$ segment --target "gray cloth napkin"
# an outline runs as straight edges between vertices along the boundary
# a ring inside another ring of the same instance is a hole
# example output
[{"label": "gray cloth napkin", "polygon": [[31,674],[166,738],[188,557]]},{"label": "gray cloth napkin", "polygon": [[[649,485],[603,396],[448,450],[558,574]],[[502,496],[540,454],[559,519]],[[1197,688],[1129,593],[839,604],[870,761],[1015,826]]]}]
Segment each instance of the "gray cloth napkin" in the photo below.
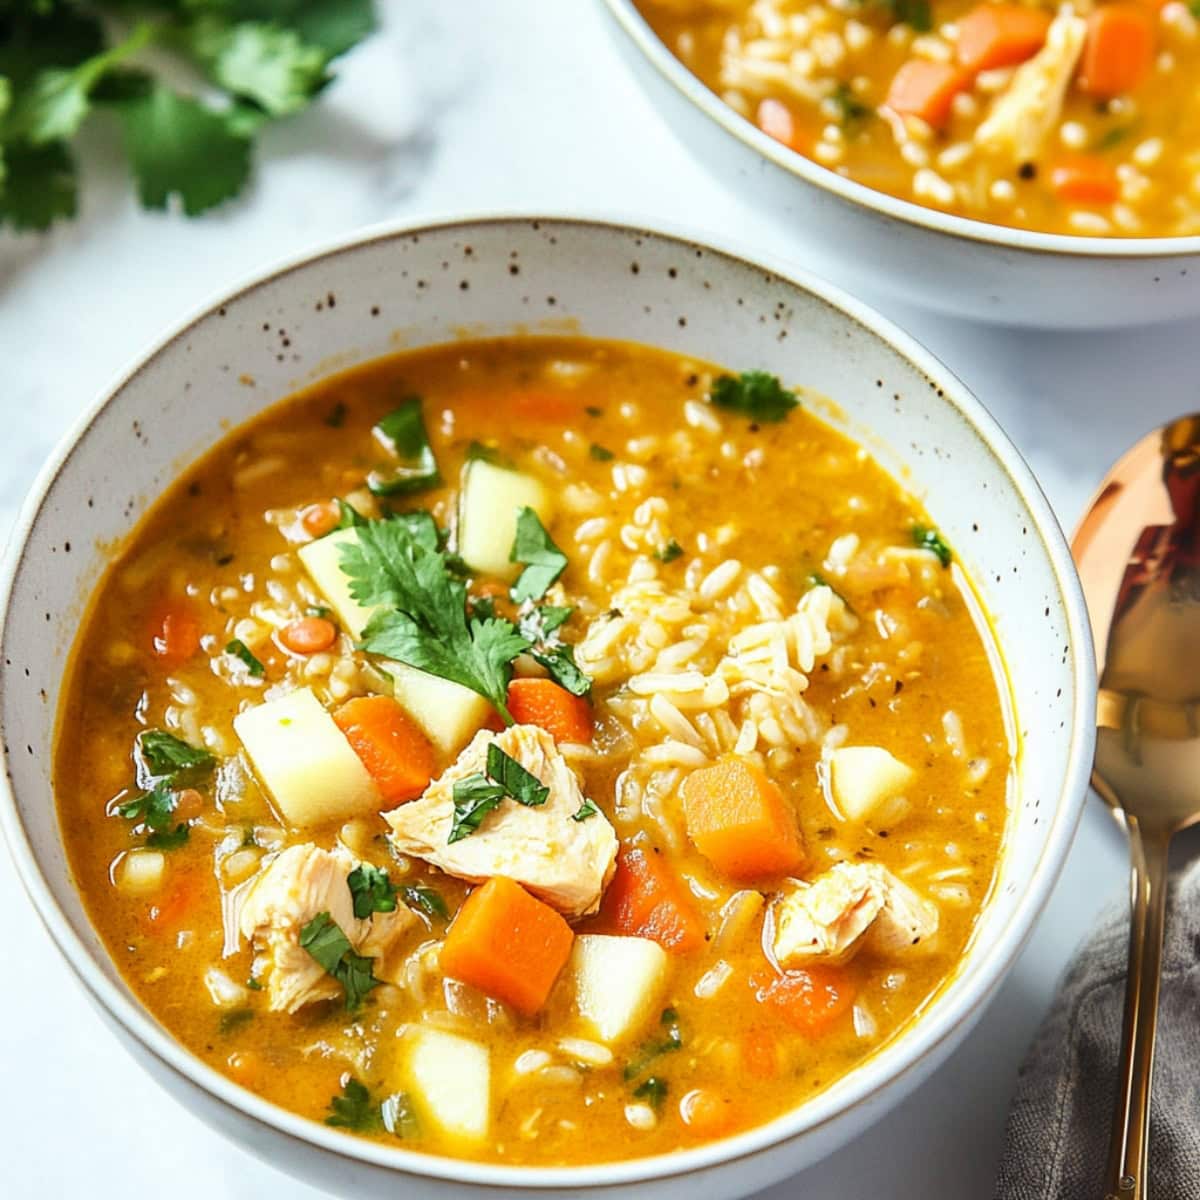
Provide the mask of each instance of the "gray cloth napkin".
[{"label": "gray cloth napkin", "polygon": [[[1129,928],[1128,905],[1123,902],[1106,913],[1097,932],[1085,943],[1068,970],[1053,1008],[1020,1070],[995,1196],[996,1200],[1103,1200],[1102,1188],[1115,1095]],[[1169,903],[1152,1106],[1150,1193],[1152,1200],[1200,1200],[1200,867],[1197,863],[1173,883]]]}]

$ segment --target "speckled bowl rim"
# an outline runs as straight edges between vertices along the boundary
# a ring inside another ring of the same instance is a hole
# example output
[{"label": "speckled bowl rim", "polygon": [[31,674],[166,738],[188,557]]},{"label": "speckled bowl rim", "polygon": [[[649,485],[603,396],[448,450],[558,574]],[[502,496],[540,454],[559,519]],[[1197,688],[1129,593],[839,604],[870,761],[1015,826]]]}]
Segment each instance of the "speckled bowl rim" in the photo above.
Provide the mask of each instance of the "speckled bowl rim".
[{"label": "speckled bowl rim", "polygon": [[650,64],[681,95],[732,136],[796,178],[856,206],[937,233],[999,248],[1071,257],[1114,260],[1200,257],[1200,235],[1144,238],[1104,238],[1081,235],[1053,234],[1004,226],[949,214],[896,197],[845,177],[788,148],[767,135],[722,100],[672,53],[630,0],[601,0],[612,19]]},{"label": "speckled bowl rim", "polygon": [[104,974],[58,904],[34,854],[17,809],[6,744],[0,739],[4,783],[0,791],[0,822],[20,878],[44,926],[93,1000],[164,1066],[243,1116],[330,1154],[419,1177],[501,1190],[604,1189],[691,1175],[745,1159],[833,1122],[886,1086],[910,1074],[980,1010],[991,997],[1025,943],[1063,865],[1086,799],[1094,739],[1095,668],[1087,609],[1065,537],[1029,467],[986,409],[944,364],[891,322],[829,283],[726,241],[657,223],[653,226],[612,214],[538,214],[494,211],[450,216],[439,214],[371,227],[285,259],[197,308],[118,376],[64,436],[29,491],[9,540],[0,574],[0,647],[4,643],[14,581],[27,552],[27,540],[52,484],[69,464],[77,445],[107,404],[157,356],[224,305],[301,268],[352,249],[414,236],[485,226],[557,227],[565,237],[578,228],[634,233],[729,260],[813,295],[895,351],[938,385],[943,398],[990,452],[1031,514],[1033,528],[1050,564],[1068,625],[1074,700],[1069,732],[1071,748],[1062,787],[1027,889],[989,946],[977,948],[971,974],[952,1003],[933,1008],[890,1046],[878,1052],[838,1084],[770,1122],[723,1140],[679,1152],[601,1164],[561,1167],[506,1166],[431,1155],[357,1139],[282,1108],[238,1086],[193,1055]]}]

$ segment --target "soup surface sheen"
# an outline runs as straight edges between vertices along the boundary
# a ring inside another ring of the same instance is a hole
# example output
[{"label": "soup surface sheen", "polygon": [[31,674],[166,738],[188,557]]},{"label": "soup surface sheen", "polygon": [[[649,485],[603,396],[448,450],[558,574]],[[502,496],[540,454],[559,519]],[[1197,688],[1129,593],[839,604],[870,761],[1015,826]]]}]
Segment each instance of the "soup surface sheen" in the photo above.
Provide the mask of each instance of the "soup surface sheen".
[{"label": "soup surface sheen", "polygon": [[976,621],[966,578],[924,512],[862,449],[823,423],[767,375],[726,376],[711,366],[628,344],[531,338],[451,345],[382,360],[316,384],[236,431],[181,477],[136,529],[104,578],[78,638],[60,719],[54,781],[69,858],[95,925],[132,988],[167,1029],[200,1058],[254,1092],[308,1117],[412,1149],[518,1164],[579,1164],[673,1151],[771,1120],[832,1083],[906,1027],[957,968],[992,883],[1006,821],[1012,755],[988,631]]},{"label": "soup surface sheen", "polygon": [[1067,3],[959,0],[638,0],[638,6],[675,55],[738,112],[800,154],[870,188],[964,217],[1044,232],[1094,236],[1155,237],[1200,235],[1200,5],[1182,0],[1071,0]]}]

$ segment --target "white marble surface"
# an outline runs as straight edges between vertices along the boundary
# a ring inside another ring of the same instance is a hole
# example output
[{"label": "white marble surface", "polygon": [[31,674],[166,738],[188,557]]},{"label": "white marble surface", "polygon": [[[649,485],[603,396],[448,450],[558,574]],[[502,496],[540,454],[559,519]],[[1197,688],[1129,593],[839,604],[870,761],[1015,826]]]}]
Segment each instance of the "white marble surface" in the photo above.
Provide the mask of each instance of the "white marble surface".
[{"label": "white marble surface", "polygon": [[[88,185],[82,219],[44,239],[0,237],[0,534],[4,536],[42,458],[82,406],[143,347],[208,296],[263,264],[368,222],[420,212],[496,207],[621,209],[778,246],[785,234],[716,187],[676,142],[624,75],[591,0],[383,0],[385,31],[351,57],[316,113],[266,136],[256,188],[246,199],[199,223],[136,211],[117,166],[113,131],[101,128],[86,158]],[[0,1192],[13,1199],[86,1193],[95,1200],[156,1194],[167,1184],[175,1200],[318,1195],[224,1144],[157,1089],[112,1041],[72,983],[0,854],[0,905],[5,933],[5,985],[0,991],[0,1144],[7,1148]],[[970,1041],[910,1102],[858,1141],[772,1196],[829,1195],[844,1200],[989,1197],[1017,1065],[1068,955],[1105,901],[1120,895],[1124,849],[1114,827],[1093,799],[1061,882],[1018,965]],[[1196,324],[1094,336],[1020,334],[958,325],[891,309],[891,315],[910,327],[969,382],[1029,457],[1065,526],[1073,524],[1102,470],[1130,440],[1168,416],[1196,407]]]}]

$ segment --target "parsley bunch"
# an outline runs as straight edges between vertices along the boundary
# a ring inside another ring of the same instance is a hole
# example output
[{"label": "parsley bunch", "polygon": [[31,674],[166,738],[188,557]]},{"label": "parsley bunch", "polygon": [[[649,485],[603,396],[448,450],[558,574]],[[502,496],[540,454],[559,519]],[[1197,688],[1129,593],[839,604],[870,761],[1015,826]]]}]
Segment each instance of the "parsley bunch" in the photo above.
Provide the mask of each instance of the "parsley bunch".
[{"label": "parsley bunch", "polygon": [[[330,80],[329,65],[375,28],[372,0],[0,0],[0,226],[41,230],[78,212],[78,184],[72,143],[91,114],[104,109],[117,117],[141,204],[161,210],[174,194],[188,216],[195,216],[238,194],[250,175],[253,138],[266,122],[302,111]],[[149,62],[156,68],[170,59],[171,75],[192,74],[211,102],[175,89]]]}]

